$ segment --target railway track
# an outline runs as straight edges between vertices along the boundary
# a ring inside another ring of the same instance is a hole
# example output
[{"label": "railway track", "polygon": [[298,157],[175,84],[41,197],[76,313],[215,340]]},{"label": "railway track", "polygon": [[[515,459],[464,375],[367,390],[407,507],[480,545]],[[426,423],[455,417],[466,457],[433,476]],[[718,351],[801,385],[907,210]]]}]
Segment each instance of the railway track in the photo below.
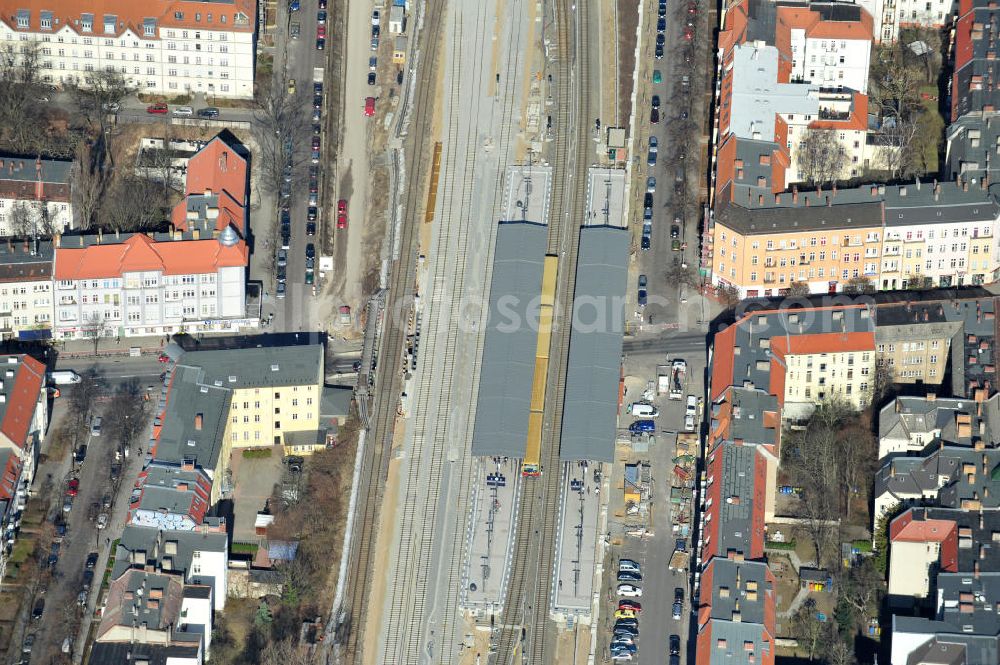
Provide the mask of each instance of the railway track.
[{"label": "railway track", "polygon": [[[450,444],[461,440],[463,447],[450,470],[457,487],[450,487],[450,494],[459,498],[456,514],[464,523],[463,503],[468,499],[471,467],[470,449],[475,400],[466,400],[464,432],[455,436],[453,400],[456,360],[461,344],[459,337],[471,221],[475,217],[473,193],[481,125],[474,121],[463,129],[459,121],[464,95],[470,87],[483,87],[482,63],[470,63],[459,47],[452,51],[449,99],[452,118],[447,129],[447,152],[458,152],[464,139],[464,153],[444,157],[435,149],[435,160],[443,164],[439,180],[443,201],[458,201],[458,205],[445,205],[438,221],[430,311],[426,328],[431,334],[421,356],[425,364],[416,397],[413,458],[408,470],[401,519],[401,533],[395,559],[397,563],[381,657],[383,663],[452,662],[450,652],[460,641],[457,633],[460,566],[464,530],[455,524],[450,541],[441,544],[438,588],[447,590],[439,627],[433,638],[426,635],[429,579],[435,558],[432,551],[434,538],[445,530],[437,524],[443,467]],[[500,111],[499,162],[491,210],[498,210],[502,194],[502,184],[513,127],[514,94],[504,95]],[[481,3],[468,3],[475,8],[477,50],[485,50],[487,13]],[[464,43],[459,13],[450,36],[453,46]],[[451,288],[450,302],[438,297],[439,289]],[[480,358],[482,337],[476,337],[475,358]],[[470,117],[481,118],[478,102]],[[463,372],[470,370],[473,380],[476,368],[460,367]],[[497,105],[489,104],[490,114],[498,113]],[[488,281],[484,281],[481,296],[484,300]],[[436,211],[429,208],[425,214],[431,219]],[[494,237],[489,233],[487,256]],[[436,190],[427,199],[436,202]],[[441,353],[441,365],[434,363]]]},{"label": "railway track", "polygon": [[560,263],[556,294],[556,310],[560,325],[554,326],[546,402],[548,419],[541,457],[543,476],[523,483],[517,538],[511,572],[511,584],[501,618],[499,636],[491,662],[498,665],[511,665],[519,652],[529,665],[543,665],[553,661],[548,632],[548,616],[554,589],[554,565],[557,517],[563,471],[559,458],[559,451],[580,226],[585,202],[586,169],[589,163],[590,143],[586,119],[590,108],[590,71],[587,39],[588,3],[560,0],[556,7],[557,77],[556,82],[556,137],[552,162],[558,174],[553,183],[553,213],[550,218],[548,252],[560,256]]},{"label": "railway track", "polygon": [[[401,370],[407,321],[401,314],[409,309],[414,287],[417,247],[421,218],[414,197],[423,190],[424,174],[420,168],[410,168],[406,185],[408,204],[403,222],[400,257],[391,270],[383,337],[380,347],[377,374],[378,394],[375,401],[370,440],[362,467],[356,520],[357,530],[352,541],[352,553],[349,564],[347,596],[335,638],[347,663],[361,663],[364,632],[364,620],[368,613],[369,581],[375,577],[373,566],[373,549],[379,530],[379,516],[403,377]],[[415,108],[425,120],[418,124],[409,147],[412,155],[423,155],[431,148],[431,113],[435,92],[434,65],[441,40],[428,39]],[[431,36],[438,32],[444,13],[445,0],[426,0],[425,28]]]}]

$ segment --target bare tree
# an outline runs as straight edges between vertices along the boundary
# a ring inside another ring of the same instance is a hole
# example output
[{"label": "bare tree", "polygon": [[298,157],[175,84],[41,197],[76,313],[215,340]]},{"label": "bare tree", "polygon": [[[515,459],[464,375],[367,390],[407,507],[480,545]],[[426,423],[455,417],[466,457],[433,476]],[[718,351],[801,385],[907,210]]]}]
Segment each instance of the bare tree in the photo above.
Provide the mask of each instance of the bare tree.
[{"label": "bare tree", "polygon": [[862,624],[867,624],[869,618],[875,616],[878,612],[881,600],[885,592],[885,585],[883,577],[876,567],[876,563],[869,557],[863,557],[857,565],[852,566],[846,570],[840,569],[837,585],[839,596],[858,612]]},{"label": "bare tree", "polygon": [[94,311],[85,317],[82,323],[82,329],[84,336],[92,341],[94,355],[97,356],[100,341],[108,329],[108,325],[106,320],[100,312]]},{"label": "bare tree", "polygon": [[306,146],[310,132],[309,120],[306,110],[310,106],[304,90],[294,94],[288,94],[284,80],[276,74],[272,78],[270,86],[260,94],[254,111],[252,125],[259,149],[259,158],[263,176],[261,182],[266,191],[276,194],[282,190],[282,184],[286,182],[296,185],[301,183],[307,161]]},{"label": "bare tree", "polygon": [[716,294],[722,303],[728,308],[735,307],[741,300],[740,294],[738,288],[732,285],[725,284],[716,287]]},{"label": "bare tree", "polygon": [[73,200],[73,208],[79,227],[85,230],[89,229],[93,226],[96,214],[99,208],[106,183],[106,173],[102,167],[102,154],[93,150],[87,143],[81,143],[78,147],[73,167],[71,192]]},{"label": "bare tree", "polygon": [[816,602],[811,598],[807,598],[794,614],[791,619],[791,625],[792,631],[800,645],[806,648],[809,660],[813,660],[816,655],[821,651],[821,647],[824,640],[824,626],[816,619]]},{"label": "bare tree", "polygon": [[113,397],[107,413],[107,432],[121,444],[123,454],[139,441],[139,437],[145,428],[148,419],[145,396],[138,381],[133,379],[121,385]]},{"label": "bare tree", "polygon": [[790,296],[806,296],[810,294],[810,289],[808,284],[804,282],[796,281],[790,283],[787,289],[787,294]]},{"label": "bare tree", "polygon": [[834,181],[840,178],[844,164],[847,160],[847,152],[832,130],[808,129],[796,148],[796,160],[800,178],[807,182],[816,184]]},{"label": "bare tree", "polygon": [[843,292],[847,294],[852,294],[856,295],[870,293],[874,293],[875,289],[874,285],[871,279],[865,276],[851,277],[845,285],[844,284]]},{"label": "bare tree", "polygon": [[[159,184],[149,179],[132,176],[119,177],[108,190],[100,207],[100,215],[103,225],[112,230],[119,232],[147,231],[159,227],[169,215],[169,199],[164,199],[164,190]],[[143,201],[142,205],[137,205],[137,201]]]},{"label": "bare tree", "polygon": [[692,267],[677,260],[667,267],[664,271],[664,276],[667,281],[674,284],[692,287],[698,286],[699,282],[696,272]]},{"label": "bare tree", "polygon": [[40,45],[37,41],[9,42],[0,47],[0,136],[10,151],[20,154],[39,154],[45,143],[45,133],[44,124],[38,122],[41,112],[41,96],[43,88],[38,80]]},{"label": "bare tree", "polygon": [[826,662],[830,665],[854,665],[857,661],[854,653],[850,646],[841,639],[834,638],[827,652]]},{"label": "bare tree", "polygon": [[125,97],[133,91],[122,73],[109,69],[88,73],[82,85],[77,81],[65,85],[71,92],[80,111],[88,117],[100,130],[99,141],[102,147],[105,159],[109,165],[114,166],[114,159],[108,139],[108,119],[109,111],[117,107]]},{"label": "bare tree", "polygon": [[9,214],[9,220],[10,236],[18,238],[49,237],[59,230],[50,216],[48,206],[43,202],[35,202],[19,201],[13,205]]},{"label": "bare tree", "polygon": [[260,660],[260,665],[309,665],[313,662],[308,653],[307,649],[297,643],[291,638],[269,644],[263,651]]}]

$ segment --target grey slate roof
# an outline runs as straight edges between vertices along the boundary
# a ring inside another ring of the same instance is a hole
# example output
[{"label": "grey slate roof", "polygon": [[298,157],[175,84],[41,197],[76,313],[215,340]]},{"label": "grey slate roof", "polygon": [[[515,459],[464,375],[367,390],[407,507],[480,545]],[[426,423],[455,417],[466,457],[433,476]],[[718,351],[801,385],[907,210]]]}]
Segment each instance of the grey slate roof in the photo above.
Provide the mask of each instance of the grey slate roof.
[{"label": "grey slate roof", "polygon": [[[1000,508],[1000,449],[977,451],[967,448],[946,447],[937,450],[924,457],[896,457],[885,463],[876,475],[874,496],[878,497],[888,492],[902,501],[923,497],[923,501],[949,508],[963,508],[963,501],[979,500],[984,508],[993,509]],[[974,469],[974,482],[970,482],[970,475],[962,471],[969,465]]]},{"label": "grey slate roof", "polygon": [[[964,645],[966,658],[960,662],[966,665],[996,665],[1000,652],[997,635],[984,635],[966,634],[962,632],[961,626],[955,626],[949,623],[920,617],[893,615],[892,622],[892,634],[901,636],[908,634],[926,635],[928,640],[936,639],[941,642]],[[917,650],[923,650],[925,645],[921,645]],[[907,665],[912,661],[908,660]]]},{"label": "grey slate roof", "polygon": [[[770,642],[763,639],[764,635],[764,630],[761,624],[756,624],[718,619],[714,619],[710,621],[711,629],[711,649],[708,661],[711,665],[758,665],[764,660],[761,655],[767,652],[770,647]],[[725,648],[718,648],[719,640],[725,640]],[[752,645],[751,649],[747,647],[748,643]]]},{"label": "grey slate roof", "polygon": [[479,456],[504,456],[522,459],[525,453],[538,331],[536,326],[548,232],[548,226],[527,222],[502,222],[498,224],[481,369],[472,447],[473,454]]},{"label": "grey slate roof", "polygon": [[158,665],[167,665],[169,659],[197,659],[201,647],[197,645],[165,645],[155,644],[98,642],[93,644],[88,661],[89,665]]},{"label": "grey slate roof", "polygon": [[207,384],[237,389],[252,387],[277,387],[312,384],[323,385],[323,347],[320,343],[315,345],[246,348],[235,350],[194,351],[183,354],[177,366],[198,367],[201,371],[200,381]]},{"label": "grey slate roof", "polygon": [[560,454],[562,460],[612,461],[616,431],[622,346],[624,329],[623,308],[631,237],[628,230],[609,226],[590,226],[581,228],[573,311],[573,326],[571,331],[562,424]]},{"label": "grey slate roof", "polygon": [[41,241],[37,243],[20,241],[14,242],[0,243],[0,282],[35,281],[44,281],[50,279],[52,274],[54,252],[51,241]]},{"label": "grey slate roof", "polygon": [[947,143],[945,163],[945,175],[948,180],[954,180],[957,175],[962,174],[967,178],[980,180],[988,174],[990,182],[1000,182],[1000,161],[993,157],[1000,138],[1000,114],[993,112],[973,111],[962,116],[947,128]]},{"label": "grey slate roof", "polygon": [[[116,580],[131,568],[141,568],[150,564],[155,570],[166,573],[178,573],[186,578],[191,566],[194,552],[226,552],[228,548],[228,538],[225,532],[168,531],[155,528],[127,525],[123,530],[117,549],[111,579]],[[191,577],[192,582],[209,583],[211,579],[196,575]]]},{"label": "grey slate roof", "polygon": [[[768,570],[766,562],[752,561],[738,562],[734,560],[715,556],[708,564],[712,569],[711,607],[710,618],[716,619],[732,620],[734,611],[738,608],[741,622],[763,624],[765,617],[765,596],[775,593],[767,576]],[[756,594],[749,588],[754,585],[748,583],[756,583]]]},{"label": "grey slate roof", "polygon": [[[178,463],[188,459],[211,474],[217,469],[232,389],[202,383],[202,373],[199,367],[177,365],[174,371],[164,422],[155,451],[155,458],[160,461]],[[198,412],[203,415],[201,430],[196,428],[195,416]]]},{"label": "grey slate roof", "polygon": [[[731,403],[731,413],[729,431],[729,438],[733,440],[741,440],[748,444],[772,445],[776,443],[778,430],[764,426],[764,412],[780,413],[776,396],[770,394],[760,388],[751,389],[733,386],[726,394],[725,399]],[[711,406],[714,417],[719,411],[721,406],[717,402]]]},{"label": "grey slate roof", "polygon": [[[883,407],[879,415],[879,439],[906,440],[917,434],[924,434],[928,446],[940,440],[950,445],[970,448],[976,439],[980,439],[988,446],[995,445],[997,430],[1000,425],[997,395],[983,403],[981,415],[977,404],[973,399],[955,398],[937,398],[930,400],[924,397],[902,396]],[[960,413],[970,416],[970,435],[966,436],[957,430],[956,418]]]}]

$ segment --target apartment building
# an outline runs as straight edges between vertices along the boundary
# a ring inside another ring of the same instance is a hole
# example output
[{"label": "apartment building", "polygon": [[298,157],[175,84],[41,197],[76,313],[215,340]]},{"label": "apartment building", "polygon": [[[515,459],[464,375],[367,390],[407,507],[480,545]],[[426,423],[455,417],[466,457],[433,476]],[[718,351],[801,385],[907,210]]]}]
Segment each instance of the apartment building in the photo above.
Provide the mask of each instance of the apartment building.
[{"label": "apartment building", "polygon": [[[22,481],[23,464],[19,456],[12,449],[0,449],[0,536],[5,544],[12,544],[16,539],[20,523],[20,516],[26,505],[27,499],[28,485]],[[0,548],[0,579],[5,576],[10,554],[13,548],[5,547]]]},{"label": "apartment building", "polygon": [[854,0],[873,16],[873,32],[877,42],[894,42],[898,40],[900,29],[910,27],[924,27],[940,29],[948,25],[959,4],[957,0]]},{"label": "apartment building", "polygon": [[985,389],[979,391],[974,399],[948,398],[931,395],[924,397],[900,396],[882,408],[879,414],[879,460],[904,455],[920,455],[931,445],[942,445],[979,451],[994,447],[1000,431],[1000,397],[995,394],[987,398]]},{"label": "apartment building", "polygon": [[25,238],[37,234],[48,236],[53,231],[59,232],[74,228],[71,194],[71,181],[72,161],[37,157],[33,158],[4,155],[0,155],[0,236]]},{"label": "apartment building", "polygon": [[36,49],[39,72],[42,80],[57,85],[73,81],[85,85],[96,71],[120,72],[131,85],[146,93],[168,95],[201,93],[226,98],[249,99],[253,97],[257,16],[257,4],[248,0],[182,0],[154,5],[139,5],[116,1],[97,6],[82,6],[64,2],[46,3],[36,0],[21,2],[3,0],[0,22],[0,44],[24,53],[24,49]]},{"label": "apartment building", "polygon": [[742,297],[783,295],[795,284],[807,287],[810,293],[835,293],[857,279],[878,289],[895,290],[918,285],[948,287],[990,283],[1000,277],[1000,246],[997,231],[1000,220],[1000,202],[981,184],[973,185],[965,179],[953,182],[934,182],[892,186],[868,185],[856,188],[785,192],[756,195],[745,186],[726,191],[739,194],[731,199],[719,199],[709,240],[713,285],[736,288]]},{"label": "apartment building", "polygon": [[0,355],[0,433],[0,450],[9,449],[18,457],[22,465],[21,475],[26,487],[30,485],[34,475],[38,448],[47,428],[48,420],[45,367],[42,363],[28,355]]},{"label": "apartment building", "polygon": [[245,149],[227,132],[215,137],[189,161],[186,182],[187,196],[174,208],[169,232],[64,235],[55,237],[54,281],[55,301],[54,335],[61,339],[107,336],[123,337],[177,333],[234,331],[259,325],[259,304],[248,304],[247,288],[248,248],[248,166]]},{"label": "apartment building", "polygon": [[702,539],[701,559],[706,562],[717,557],[726,558],[732,555],[739,555],[749,559],[762,559],[765,534],[764,520],[767,489],[767,460],[758,447],[725,441],[709,453],[706,459],[706,483],[704,508],[707,514]]},{"label": "apartment building", "polygon": [[845,89],[867,94],[869,68],[873,38],[873,23],[871,14],[861,6],[840,2],[811,2],[801,5],[778,5],[776,12],[776,40],[783,47],[786,39],[791,56],[791,80],[818,84],[827,89]]},{"label": "apartment building", "polygon": [[977,112],[989,113],[996,111],[1000,95],[995,84],[1000,71],[996,60],[997,36],[996,22],[1000,17],[1000,10],[992,0],[960,0],[958,4],[958,17],[954,27],[954,66],[951,81],[951,122],[956,121],[966,113]]},{"label": "apartment building", "polygon": [[701,596],[703,600],[697,611],[698,630],[696,644],[696,665],[718,665],[736,663],[752,663],[756,665],[774,665],[776,653],[776,632],[775,597],[777,586],[776,579],[765,562],[747,560],[737,554],[729,558],[715,558],[709,561],[702,575],[702,583],[705,589]]},{"label": "apartment building", "polygon": [[[160,481],[141,483],[142,492],[152,491],[151,508],[167,498],[155,497],[160,486],[184,491],[184,499],[175,491],[177,511],[172,513],[172,529],[197,522],[197,516],[213,506],[230,490],[225,473],[230,467],[230,457],[234,449],[280,446],[286,454],[308,454],[327,445],[328,431],[320,426],[321,403],[323,393],[323,345],[269,347],[183,353],[172,371],[164,409],[157,417],[160,424],[154,425],[151,454],[156,463],[179,469]],[[209,488],[204,487],[201,474],[210,481]]]},{"label": "apartment building", "polygon": [[30,340],[50,338],[54,313],[52,273],[54,253],[52,243],[48,241],[10,241],[0,244],[0,339],[13,339]]}]

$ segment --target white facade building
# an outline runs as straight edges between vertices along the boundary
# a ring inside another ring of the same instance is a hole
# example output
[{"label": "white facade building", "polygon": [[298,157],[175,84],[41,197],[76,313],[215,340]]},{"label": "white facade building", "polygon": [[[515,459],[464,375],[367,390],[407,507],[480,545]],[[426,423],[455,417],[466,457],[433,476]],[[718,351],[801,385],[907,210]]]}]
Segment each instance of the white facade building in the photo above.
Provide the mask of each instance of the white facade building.
[{"label": "white facade building", "polygon": [[157,234],[155,238],[142,234],[125,234],[107,243],[108,236],[78,236],[57,240],[54,274],[55,284],[55,306],[54,337],[61,339],[86,338],[96,336],[142,336],[186,332],[235,331],[242,327],[255,326],[258,320],[246,314],[246,270],[248,255],[246,244],[230,226],[214,238],[206,231],[207,239],[201,239],[197,229],[183,233]]},{"label": "white facade building", "polygon": [[200,92],[224,97],[249,99],[253,97],[255,57],[256,3],[249,0],[208,1],[190,0],[153,4],[114,2],[101,5],[106,13],[80,12],[79,7],[60,2],[46,3],[39,0],[0,0],[2,15],[0,19],[0,46],[13,46],[19,51],[30,44],[37,49],[42,80],[55,84],[71,81],[86,83],[89,73],[104,70],[121,72],[141,92],[170,95]]},{"label": "white facade building", "polygon": [[951,0],[856,0],[856,4],[862,5],[872,16],[874,21],[873,31],[876,42],[893,42],[898,39],[900,27],[917,26],[940,28],[948,24],[950,18],[958,8],[958,1]]},{"label": "white facade building", "polygon": [[71,200],[71,179],[72,161],[35,158],[0,156],[0,236],[29,237],[31,230],[44,237],[48,237],[50,228],[58,232],[74,227]]}]

